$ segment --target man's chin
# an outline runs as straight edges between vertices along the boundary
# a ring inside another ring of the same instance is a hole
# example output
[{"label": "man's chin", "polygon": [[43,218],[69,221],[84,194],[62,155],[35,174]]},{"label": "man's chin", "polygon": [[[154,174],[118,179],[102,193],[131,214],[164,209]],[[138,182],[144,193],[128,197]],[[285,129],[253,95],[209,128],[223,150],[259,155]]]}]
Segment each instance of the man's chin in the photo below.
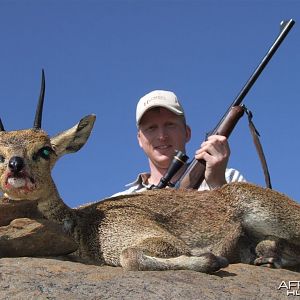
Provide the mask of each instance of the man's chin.
[{"label": "man's chin", "polygon": [[175,154],[175,150],[171,149],[173,148],[170,148],[166,149],[162,150],[162,149],[154,151],[157,153],[155,153],[159,160],[160,159],[165,159],[172,160]]},{"label": "man's chin", "polygon": [[168,157],[160,157],[155,160],[156,164],[155,165],[160,168],[163,169],[167,169],[169,167],[172,160],[173,159],[171,159]]}]

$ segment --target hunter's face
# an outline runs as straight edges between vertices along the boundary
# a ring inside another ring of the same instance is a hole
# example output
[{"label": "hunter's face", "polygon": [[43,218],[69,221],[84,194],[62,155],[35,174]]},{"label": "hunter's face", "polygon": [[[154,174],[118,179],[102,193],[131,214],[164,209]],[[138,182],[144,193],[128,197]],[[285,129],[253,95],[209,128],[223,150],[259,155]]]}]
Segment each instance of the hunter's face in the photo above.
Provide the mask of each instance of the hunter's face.
[{"label": "hunter's face", "polygon": [[146,112],[142,118],[139,126],[138,135],[139,146],[143,149],[152,164],[159,168],[168,168],[169,165],[175,154],[175,150],[179,150],[185,152],[185,145],[190,140],[191,134],[190,128],[186,125],[183,117],[179,116],[164,108],[158,107],[160,108],[154,108]]}]

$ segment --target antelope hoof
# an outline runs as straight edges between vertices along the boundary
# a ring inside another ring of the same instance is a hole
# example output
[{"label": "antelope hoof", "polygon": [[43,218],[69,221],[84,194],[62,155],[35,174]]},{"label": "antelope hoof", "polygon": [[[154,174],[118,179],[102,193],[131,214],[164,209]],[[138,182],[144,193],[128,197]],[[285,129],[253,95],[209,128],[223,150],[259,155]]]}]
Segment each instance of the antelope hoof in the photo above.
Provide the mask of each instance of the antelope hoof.
[{"label": "antelope hoof", "polygon": [[210,263],[209,272],[207,273],[213,273],[220,270],[220,269],[225,268],[229,265],[227,258],[220,256],[215,256],[214,254],[210,253],[206,254],[203,254],[209,259]]},{"label": "antelope hoof", "polygon": [[282,268],[281,260],[279,258],[273,257],[260,257],[256,259],[255,258],[254,265],[259,266],[271,268],[275,268],[278,269]]}]

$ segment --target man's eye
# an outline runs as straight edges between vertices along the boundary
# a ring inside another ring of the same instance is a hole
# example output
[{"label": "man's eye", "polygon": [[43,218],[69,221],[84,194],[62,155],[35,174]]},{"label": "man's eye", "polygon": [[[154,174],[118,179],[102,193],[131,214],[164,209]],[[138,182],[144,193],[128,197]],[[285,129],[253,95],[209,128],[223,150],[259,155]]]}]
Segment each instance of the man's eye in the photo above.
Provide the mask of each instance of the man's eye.
[{"label": "man's eye", "polygon": [[50,156],[53,151],[50,147],[45,147],[41,148],[38,152],[33,155],[33,160],[35,160],[39,157],[41,157],[46,160],[49,160],[50,158]]},{"label": "man's eye", "polygon": [[0,155],[0,163],[3,163],[5,161],[5,157],[2,155]]},{"label": "man's eye", "polygon": [[169,128],[174,128],[175,126],[175,124],[173,123],[168,123],[167,126]]},{"label": "man's eye", "polygon": [[155,130],[155,126],[151,126],[147,128],[146,131],[151,132]]}]

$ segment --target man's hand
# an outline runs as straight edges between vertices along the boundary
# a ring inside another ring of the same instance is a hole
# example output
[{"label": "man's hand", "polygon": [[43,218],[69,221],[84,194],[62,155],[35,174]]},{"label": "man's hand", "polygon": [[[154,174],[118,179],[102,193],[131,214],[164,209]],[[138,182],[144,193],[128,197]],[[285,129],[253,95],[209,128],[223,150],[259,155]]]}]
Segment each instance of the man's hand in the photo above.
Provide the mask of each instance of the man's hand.
[{"label": "man's hand", "polygon": [[226,137],[218,135],[213,135],[208,137],[207,141],[203,142],[200,148],[196,151],[195,158],[198,160],[202,159],[206,161],[205,179],[208,185],[211,189],[219,187],[226,183],[225,172],[229,158],[230,154],[230,150],[228,142]]}]

